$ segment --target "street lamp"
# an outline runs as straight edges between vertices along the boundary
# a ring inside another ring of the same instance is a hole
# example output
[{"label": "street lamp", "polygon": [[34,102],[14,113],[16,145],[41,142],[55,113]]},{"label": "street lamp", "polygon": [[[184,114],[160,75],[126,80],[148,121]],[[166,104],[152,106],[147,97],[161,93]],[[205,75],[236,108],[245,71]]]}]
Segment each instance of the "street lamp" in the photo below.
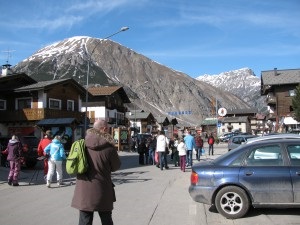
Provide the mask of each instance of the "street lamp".
[{"label": "street lamp", "polygon": [[[87,107],[88,101],[88,89],[89,83],[90,67],[90,63],[92,59],[92,56],[95,50],[98,45],[101,42],[98,42],[98,44],[96,44],[88,58],[87,71],[86,84],[86,88],[85,105],[85,113],[84,128],[84,132],[86,132],[87,128],[87,119],[88,115],[87,111],[88,105]],[[121,32],[126,31],[130,28],[128,27],[122,27],[120,30],[115,33],[112,34],[104,38],[105,39],[107,39]]]}]

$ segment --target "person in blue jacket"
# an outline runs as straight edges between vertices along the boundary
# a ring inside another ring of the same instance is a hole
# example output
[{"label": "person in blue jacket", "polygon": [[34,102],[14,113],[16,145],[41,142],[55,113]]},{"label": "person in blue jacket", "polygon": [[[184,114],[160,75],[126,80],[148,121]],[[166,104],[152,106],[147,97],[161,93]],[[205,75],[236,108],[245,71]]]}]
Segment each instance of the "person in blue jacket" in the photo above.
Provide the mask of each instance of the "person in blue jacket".
[{"label": "person in blue jacket", "polygon": [[184,140],[187,150],[187,166],[192,166],[193,158],[192,160],[193,153],[193,149],[196,148],[195,140],[193,136],[191,135],[191,131],[189,130],[187,130],[187,134],[184,138]]},{"label": "person in blue jacket", "polygon": [[46,186],[50,188],[51,183],[52,181],[52,177],[54,173],[56,169],[57,177],[57,184],[58,186],[62,185],[62,180],[63,176],[62,169],[62,161],[66,159],[65,150],[62,143],[61,142],[61,137],[58,135],[56,135],[50,144],[46,146],[44,150],[45,154],[49,155],[48,164],[49,168],[48,169],[47,178],[47,182]]}]

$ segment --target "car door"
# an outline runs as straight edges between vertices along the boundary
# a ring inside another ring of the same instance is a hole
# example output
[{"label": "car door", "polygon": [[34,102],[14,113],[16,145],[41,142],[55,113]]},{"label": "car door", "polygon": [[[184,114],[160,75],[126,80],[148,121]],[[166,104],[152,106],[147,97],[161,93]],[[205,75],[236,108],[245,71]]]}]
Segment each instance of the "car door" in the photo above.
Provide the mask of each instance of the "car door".
[{"label": "car door", "polygon": [[293,186],[294,200],[295,203],[300,203],[300,145],[296,144],[292,144],[287,146],[288,158],[289,156],[291,166],[290,168],[290,172]]},{"label": "car door", "polygon": [[248,151],[247,156],[244,163],[244,166],[240,169],[239,178],[240,183],[246,187],[249,191],[253,199],[253,203],[260,203],[264,204],[273,203],[289,203],[293,202],[293,189],[291,179],[289,166],[284,165],[284,161],[282,155],[282,150],[280,144],[265,144],[265,145],[254,147]]}]

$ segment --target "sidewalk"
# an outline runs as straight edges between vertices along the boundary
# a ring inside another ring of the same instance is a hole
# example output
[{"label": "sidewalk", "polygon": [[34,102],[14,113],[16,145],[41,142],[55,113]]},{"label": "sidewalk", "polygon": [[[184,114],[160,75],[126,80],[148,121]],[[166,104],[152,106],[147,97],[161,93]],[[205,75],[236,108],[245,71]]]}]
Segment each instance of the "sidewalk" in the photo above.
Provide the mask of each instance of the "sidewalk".
[{"label": "sidewalk", "polygon": [[[115,186],[117,201],[114,205],[113,216],[114,223],[117,225],[182,225],[207,224],[205,212],[210,209],[202,209],[203,206],[194,202],[190,197],[188,191],[190,180],[190,167],[184,174],[179,168],[169,163],[170,169],[162,171],[153,165],[140,166],[138,163],[138,153],[121,152],[119,153],[122,163],[121,169],[113,174],[113,181]],[[78,211],[70,207],[70,203],[73,195],[74,185],[57,188],[55,183],[51,189],[46,188],[42,178],[42,169],[37,180],[34,180],[34,185],[28,185],[33,174],[34,170],[25,170],[21,172],[20,187],[12,187],[7,184],[7,179],[8,169],[0,167],[0,209],[1,215],[0,220],[0,224],[14,224],[31,225],[38,224],[51,225],[55,224],[70,225],[78,224]],[[215,145],[215,156],[204,155],[201,160],[212,160],[227,151],[225,144]],[[99,216],[95,213],[94,224],[101,224]],[[69,183],[73,179],[66,176],[65,182]],[[219,214],[215,214],[211,219],[218,220]]]}]

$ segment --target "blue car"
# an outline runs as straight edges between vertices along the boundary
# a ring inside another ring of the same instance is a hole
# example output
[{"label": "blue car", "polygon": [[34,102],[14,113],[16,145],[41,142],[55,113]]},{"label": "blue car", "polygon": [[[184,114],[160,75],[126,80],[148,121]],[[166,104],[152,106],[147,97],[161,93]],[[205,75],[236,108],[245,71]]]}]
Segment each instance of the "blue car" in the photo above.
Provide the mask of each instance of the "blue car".
[{"label": "blue car", "polygon": [[205,204],[214,205],[220,214],[229,219],[236,219],[245,216],[252,205],[255,208],[271,207],[282,208],[300,207],[300,139],[277,139],[273,140],[259,141],[240,146],[233,151],[228,152],[221,156],[210,162],[202,162],[197,164],[192,167],[191,180],[189,191],[190,195],[194,201]]}]

